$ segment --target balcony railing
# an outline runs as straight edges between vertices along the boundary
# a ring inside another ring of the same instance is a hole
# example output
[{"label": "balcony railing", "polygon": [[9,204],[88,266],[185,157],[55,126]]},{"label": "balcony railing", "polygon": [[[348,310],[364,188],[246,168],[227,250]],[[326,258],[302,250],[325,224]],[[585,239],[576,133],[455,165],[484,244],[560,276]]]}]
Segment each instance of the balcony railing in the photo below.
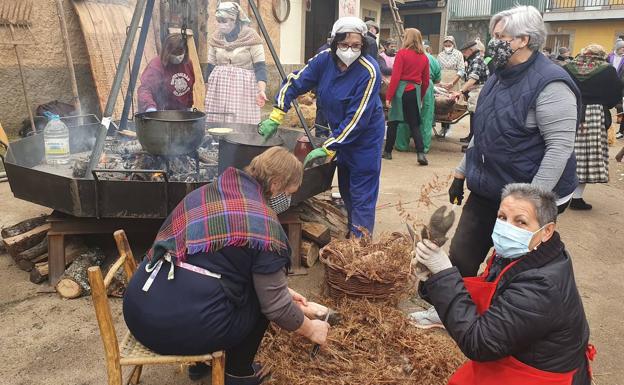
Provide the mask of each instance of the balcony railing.
[{"label": "balcony railing", "polygon": [[624,8],[624,0],[548,0],[548,4],[546,6],[546,11],[581,11],[602,10],[606,10],[614,8]]},{"label": "balcony railing", "polygon": [[[537,8],[540,12],[544,12],[547,1],[553,2],[554,0],[450,0],[448,5],[449,9],[449,17],[451,20],[474,19],[486,19],[499,12],[513,7],[519,4],[522,5],[531,5]],[[619,1],[624,1],[624,0],[616,0]]]}]

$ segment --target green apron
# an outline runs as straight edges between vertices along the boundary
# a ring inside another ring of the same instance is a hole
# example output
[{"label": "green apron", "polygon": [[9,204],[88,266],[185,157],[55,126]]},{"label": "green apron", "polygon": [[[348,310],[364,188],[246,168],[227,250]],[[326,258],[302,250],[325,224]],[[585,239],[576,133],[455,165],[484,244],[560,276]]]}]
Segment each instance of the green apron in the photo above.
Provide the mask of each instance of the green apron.
[{"label": "green apron", "polygon": [[[396,135],[395,148],[399,151],[409,151],[409,146],[411,135],[411,131],[408,124],[407,124],[404,119],[402,97],[408,82],[401,80],[393,99],[391,108],[388,114],[388,121],[398,121],[397,136]],[[418,100],[417,108],[421,109],[422,102],[420,98],[420,85],[412,83],[415,86]]]}]

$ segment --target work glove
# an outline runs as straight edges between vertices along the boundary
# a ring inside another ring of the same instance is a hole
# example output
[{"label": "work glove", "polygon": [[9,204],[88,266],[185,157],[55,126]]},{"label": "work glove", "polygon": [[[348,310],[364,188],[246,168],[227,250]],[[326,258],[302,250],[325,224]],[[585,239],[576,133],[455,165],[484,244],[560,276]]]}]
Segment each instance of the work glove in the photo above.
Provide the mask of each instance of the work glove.
[{"label": "work glove", "polygon": [[334,156],[335,152],[328,149],[324,147],[320,147],[313,150],[309,153],[308,154],[304,160],[304,168],[310,163],[317,159],[325,158],[329,156],[332,157]]},{"label": "work glove", "polygon": [[411,255],[412,259],[411,260],[411,280],[417,284],[420,281],[424,282],[428,279],[431,274],[432,273],[419,262],[416,255],[416,250],[414,250]]},{"label": "work glove", "polygon": [[416,260],[427,268],[432,274],[436,274],[441,271],[445,270],[452,267],[452,264],[448,256],[444,250],[432,242],[425,239],[417,244],[416,249]]},{"label": "work glove", "polygon": [[269,118],[260,123],[258,129],[258,133],[263,136],[266,140],[272,137],[277,131],[279,126],[283,121],[285,114],[285,112],[277,108],[273,108]]},{"label": "work glove", "polygon": [[464,183],[465,179],[462,179],[455,177],[449,189],[449,195],[450,203],[453,204],[461,205],[464,197]]}]

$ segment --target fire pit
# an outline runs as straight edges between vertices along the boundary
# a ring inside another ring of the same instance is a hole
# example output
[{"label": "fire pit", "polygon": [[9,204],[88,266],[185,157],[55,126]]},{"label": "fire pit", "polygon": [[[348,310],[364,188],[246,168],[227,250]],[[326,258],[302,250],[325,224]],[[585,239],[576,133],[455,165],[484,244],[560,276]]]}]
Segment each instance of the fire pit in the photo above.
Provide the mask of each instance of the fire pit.
[{"label": "fire pit", "polygon": [[[5,166],[11,188],[16,197],[77,217],[118,218],[166,218],[169,213],[185,195],[202,185],[212,182],[219,169],[219,165],[240,167],[244,166],[229,154],[224,162],[224,154],[219,153],[219,143],[207,134],[195,154],[164,157],[145,152],[135,139],[117,135],[107,137],[98,165],[92,171],[93,179],[85,175],[100,123],[96,120],[69,127],[72,161],[68,165],[50,166],[44,163],[43,135],[36,135],[12,142],[5,158]],[[303,184],[292,200],[295,204],[330,188],[335,168],[332,163],[305,169]],[[285,147],[293,150],[297,140],[303,133],[297,130],[280,129],[279,137]],[[233,128],[236,133],[250,132],[251,127],[231,125],[220,125]]]}]

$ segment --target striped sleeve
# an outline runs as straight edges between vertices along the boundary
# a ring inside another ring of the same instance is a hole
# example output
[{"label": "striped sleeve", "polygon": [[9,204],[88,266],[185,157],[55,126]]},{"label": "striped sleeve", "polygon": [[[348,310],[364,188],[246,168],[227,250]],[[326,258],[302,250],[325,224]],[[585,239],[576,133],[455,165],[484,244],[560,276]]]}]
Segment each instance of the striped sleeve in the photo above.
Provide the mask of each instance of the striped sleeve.
[{"label": "striped sleeve", "polygon": [[283,82],[281,87],[275,98],[275,106],[286,113],[290,109],[291,103],[296,97],[309,91],[317,86],[320,72],[320,67],[325,60],[324,59],[329,55],[330,49],[321,52],[308,61],[308,62],[301,70],[290,73]]},{"label": "striped sleeve", "polygon": [[342,121],[338,130],[333,130],[341,133],[335,137],[330,137],[323,145],[330,150],[335,150],[354,141],[362,131],[364,125],[368,123],[371,114],[375,107],[375,103],[373,98],[378,98],[380,83],[380,78],[378,72],[370,61],[365,57],[360,57],[359,62],[366,70],[366,74],[358,85],[355,94],[359,96],[352,99],[348,107],[346,116]]}]

